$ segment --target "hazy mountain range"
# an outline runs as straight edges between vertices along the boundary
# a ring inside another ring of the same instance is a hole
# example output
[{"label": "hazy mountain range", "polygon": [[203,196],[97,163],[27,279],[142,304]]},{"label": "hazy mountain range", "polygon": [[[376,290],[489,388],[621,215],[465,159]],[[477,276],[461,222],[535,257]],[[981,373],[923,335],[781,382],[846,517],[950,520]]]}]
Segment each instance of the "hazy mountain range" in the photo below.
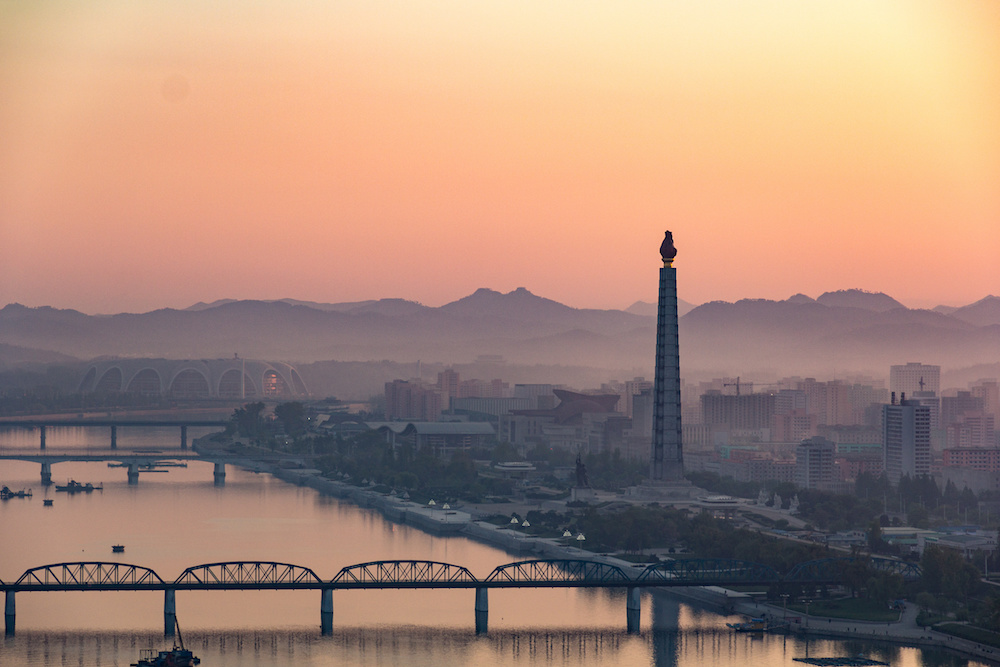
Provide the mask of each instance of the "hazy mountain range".
[{"label": "hazy mountain range", "polygon": [[[108,357],[220,358],[234,355],[304,364],[323,360],[467,363],[483,354],[501,354],[509,363],[584,366],[652,376],[655,335],[655,304],[638,302],[625,310],[576,309],[520,289],[504,294],[486,288],[438,308],[398,299],[329,304],[290,300],[202,302],[184,310],[164,309],[141,314],[87,315],[77,311],[12,304],[0,309],[0,366]],[[886,294],[849,290],[825,293],[816,299],[799,294],[782,301],[747,299],[732,303],[680,304],[682,372],[686,377],[763,374],[821,375],[856,372],[887,375],[888,365],[916,361],[957,368],[1000,362],[1000,297],[992,296],[959,308],[909,309]]]}]

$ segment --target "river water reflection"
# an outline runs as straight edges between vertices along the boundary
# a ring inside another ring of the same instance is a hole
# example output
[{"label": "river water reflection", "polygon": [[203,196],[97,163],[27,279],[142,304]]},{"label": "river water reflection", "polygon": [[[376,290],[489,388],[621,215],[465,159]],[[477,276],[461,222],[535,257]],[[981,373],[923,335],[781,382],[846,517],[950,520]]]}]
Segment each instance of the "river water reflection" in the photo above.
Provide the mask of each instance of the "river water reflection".
[{"label": "river water reflection", "polygon": [[[207,665],[569,665],[802,665],[792,659],[807,654],[804,640],[734,634],[725,627],[725,617],[681,603],[668,596],[642,594],[642,634],[625,634],[625,592],[587,589],[491,590],[488,636],[474,635],[474,594],[472,590],[378,591],[335,591],[333,636],[319,636],[320,596],[319,591],[177,592],[177,615],[187,644]],[[442,538],[384,520],[379,514],[264,475],[229,467],[225,487],[214,486],[211,464],[198,462],[163,473],[143,473],[137,486],[128,486],[125,470],[100,463],[57,463],[52,469],[53,480],[103,483],[103,491],[72,496],[39,486],[39,463],[0,460],[0,482],[14,489],[33,488],[33,498],[0,502],[0,580],[16,580],[26,569],[52,563],[84,561],[123,562],[151,568],[164,579],[175,579],[187,566],[226,561],[272,561],[306,566],[328,580],[344,566],[376,560],[401,559],[436,560],[464,566],[479,578],[517,557],[461,537]],[[21,593],[16,597],[17,633],[0,641],[0,665],[128,665],[138,657],[139,648],[163,647],[163,593]],[[935,652],[858,643],[811,640],[807,647],[812,655],[866,654],[896,665],[967,664],[963,660]],[[47,448],[106,448],[107,430],[70,428],[49,430]],[[176,450],[180,440],[176,429],[143,429],[141,433],[119,433],[119,446]],[[0,452],[39,446],[36,432],[0,431]],[[111,553],[113,544],[125,545],[125,553]]]}]

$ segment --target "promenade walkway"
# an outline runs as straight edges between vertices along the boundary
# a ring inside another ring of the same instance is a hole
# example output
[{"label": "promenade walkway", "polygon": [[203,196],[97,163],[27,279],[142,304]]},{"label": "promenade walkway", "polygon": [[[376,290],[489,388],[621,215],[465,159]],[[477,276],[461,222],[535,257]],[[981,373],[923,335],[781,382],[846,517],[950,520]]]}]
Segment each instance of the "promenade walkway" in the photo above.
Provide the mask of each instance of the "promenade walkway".
[{"label": "promenade walkway", "polygon": [[[821,617],[797,612],[786,612],[789,619],[798,619],[790,624],[791,631],[795,633],[845,638],[881,639],[928,647],[943,647],[1000,665],[1000,650],[944,633],[920,627],[916,621],[920,609],[916,605],[908,604],[896,622],[870,622]],[[750,616],[765,616],[776,619],[782,619],[785,613],[782,607],[763,603],[747,602],[734,605],[735,612]]]}]

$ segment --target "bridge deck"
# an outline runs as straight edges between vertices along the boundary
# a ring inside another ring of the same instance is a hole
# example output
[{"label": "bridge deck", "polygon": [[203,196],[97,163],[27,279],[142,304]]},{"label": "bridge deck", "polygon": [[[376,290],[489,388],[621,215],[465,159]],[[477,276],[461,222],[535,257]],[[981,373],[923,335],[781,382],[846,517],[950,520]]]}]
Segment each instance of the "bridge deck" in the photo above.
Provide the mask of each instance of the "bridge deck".
[{"label": "bridge deck", "polygon": [[[654,564],[644,569],[623,569],[600,561],[552,559],[514,562],[497,567],[484,579],[477,578],[464,567],[431,561],[381,561],[348,566],[330,580],[323,580],[309,568],[285,563],[246,561],[204,564],[190,567],[174,580],[166,580],[150,569],[135,565],[110,562],[80,562],[52,564],[29,569],[14,582],[0,582],[0,590],[19,591],[251,590],[446,589],[535,588],[633,588],[691,586],[773,585],[783,583],[818,585],[843,583],[843,569],[853,558],[833,558],[803,563],[784,576],[767,567],[754,563],[716,559],[688,559]],[[890,559],[867,559],[872,570],[895,573],[907,581],[920,577],[919,566]]]}]

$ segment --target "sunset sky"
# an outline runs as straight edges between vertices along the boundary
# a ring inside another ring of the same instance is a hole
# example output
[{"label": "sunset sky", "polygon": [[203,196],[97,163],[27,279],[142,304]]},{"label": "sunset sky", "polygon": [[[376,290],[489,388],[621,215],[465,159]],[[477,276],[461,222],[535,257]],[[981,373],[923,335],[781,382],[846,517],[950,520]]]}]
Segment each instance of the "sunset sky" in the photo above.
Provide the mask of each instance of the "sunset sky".
[{"label": "sunset sky", "polygon": [[0,3],[0,306],[9,302],[101,312],[138,312],[224,298],[292,298],[330,303],[397,296],[437,307],[486,286],[504,292],[520,287],[576,307],[619,308],[656,298],[657,250],[665,228],[675,232],[680,297],[691,302],[791,296],[851,288],[886,292],[911,306],[960,305],[1000,292],[1000,3],[993,0],[785,2],[513,0],[407,1],[11,0]]}]

